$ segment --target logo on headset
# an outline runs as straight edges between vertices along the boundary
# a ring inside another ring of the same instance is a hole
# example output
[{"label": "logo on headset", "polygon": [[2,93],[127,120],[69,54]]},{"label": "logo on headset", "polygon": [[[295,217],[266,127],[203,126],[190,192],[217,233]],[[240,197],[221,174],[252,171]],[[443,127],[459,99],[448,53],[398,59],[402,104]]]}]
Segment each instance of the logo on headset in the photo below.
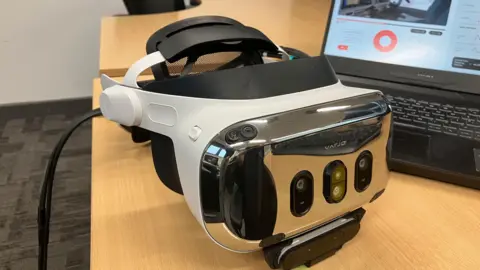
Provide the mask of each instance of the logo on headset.
[{"label": "logo on headset", "polygon": [[347,142],[345,139],[344,141],[336,142],[336,143],[325,146],[325,149],[328,150],[337,148],[345,146],[347,143]]}]

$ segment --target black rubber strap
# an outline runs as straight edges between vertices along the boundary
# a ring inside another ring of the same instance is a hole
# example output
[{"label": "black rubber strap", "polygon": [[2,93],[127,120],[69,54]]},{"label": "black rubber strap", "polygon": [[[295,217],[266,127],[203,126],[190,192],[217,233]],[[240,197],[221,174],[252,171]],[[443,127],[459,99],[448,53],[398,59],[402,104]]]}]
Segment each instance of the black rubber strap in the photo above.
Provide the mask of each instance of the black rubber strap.
[{"label": "black rubber strap", "polygon": [[147,54],[157,51],[157,46],[169,37],[183,30],[201,27],[216,25],[233,25],[244,26],[239,22],[230,18],[219,16],[200,16],[202,17],[197,17],[185,19],[171,24],[164,27],[157,31],[151,36],[147,42],[146,47]]},{"label": "black rubber strap", "polygon": [[230,51],[249,51],[254,50],[277,51],[278,49],[274,43],[260,31],[250,27],[226,25],[217,25],[209,27],[194,28],[181,31],[165,40],[156,47],[169,62],[174,62],[184,57],[195,55],[197,51],[199,56],[211,53]]}]

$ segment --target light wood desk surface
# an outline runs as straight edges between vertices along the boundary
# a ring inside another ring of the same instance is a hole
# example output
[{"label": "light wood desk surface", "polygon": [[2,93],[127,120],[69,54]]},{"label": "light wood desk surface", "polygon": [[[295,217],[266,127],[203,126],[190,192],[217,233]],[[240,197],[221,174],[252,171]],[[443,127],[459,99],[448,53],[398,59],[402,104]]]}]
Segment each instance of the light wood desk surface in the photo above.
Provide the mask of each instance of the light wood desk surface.
[{"label": "light wood desk surface", "polygon": [[136,61],[146,54],[146,42],[153,33],[166,25],[185,18],[207,15],[219,15],[233,18],[248,26],[254,27],[262,31],[277,44],[297,48],[311,55],[318,55],[321,50],[324,31],[330,7],[330,0],[203,0],[200,6],[183,11],[161,14],[134,16],[107,17],[102,19],[100,47],[100,74],[106,74],[110,76],[124,76],[128,68]]},{"label": "light wood desk surface", "polygon": [[[238,254],[224,250],[212,242],[191,214],[182,196],[168,190],[158,178],[155,172],[149,146],[133,144],[128,134],[115,124],[104,119],[95,119],[93,124],[92,171],[91,270],[172,269],[203,269],[207,270],[226,269],[269,269],[260,252],[252,254]],[[317,265],[312,269],[469,269],[473,270],[480,269],[480,191],[396,173],[392,173],[386,193],[374,203],[366,206],[367,212],[362,222],[359,234],[334,256]],[[98,97],[101,91],[99,79],[94,81],[94,107],[98,107]]]}]

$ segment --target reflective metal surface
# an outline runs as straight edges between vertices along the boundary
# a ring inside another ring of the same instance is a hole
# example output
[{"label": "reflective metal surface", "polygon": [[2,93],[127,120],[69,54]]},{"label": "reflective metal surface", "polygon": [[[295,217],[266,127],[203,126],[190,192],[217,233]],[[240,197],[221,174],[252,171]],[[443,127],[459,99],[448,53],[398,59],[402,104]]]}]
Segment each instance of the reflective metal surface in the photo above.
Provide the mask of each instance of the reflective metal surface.
[{"label": "reflective metal surface", "polygon": [[[382,95],[378,93],[319,105],[250,120],[235,124],[222,131],[211,142],[205,150],[200,173],[201,199],[205,225],[209,234],[219,243],[227,248],[238,251],[247,251],[259,249],[258,245],[261,240],[272,235],[283,233],[289,237],[319,225],[368,203],[377,192],[385,188],[388,178],[388,171],[386,163],[386,148],[390,130],[390,109]],[[301,217],[294,216],[290,210],[290,191],[292,179],[300,171],[308,171],[314,177],[313,193],[313,203],[309,211]],[[331,162],[337,160],[343,162],[347,169],[346,196],[340,203],[331,204],[326,201],[323,195],[323,175],[325,167]],[[366,150],[373,154],[373,173],[371,183],[365,191],[358,193],[354,187],[355,163],[359,153]]]},{"label": "reflective metal surface", "polygon": [[[305,108],[297,110],[250,120],[233,125],[220,133],[213,143],[217,143],[226,147],[236,150],[241,150],[250,147],[263,145],[280,142],[339,126],[370,118],[387,114],[389,110],[388,106],[383,96],[379,93],[375,93],[351,99],[347,99]],[[257,134],[254,139],[244,140],[240,140],[236,143],[230,143],[225,140],[226,134],[231,130],[241,127],[245,125],[253,125],[257,130]]]}]

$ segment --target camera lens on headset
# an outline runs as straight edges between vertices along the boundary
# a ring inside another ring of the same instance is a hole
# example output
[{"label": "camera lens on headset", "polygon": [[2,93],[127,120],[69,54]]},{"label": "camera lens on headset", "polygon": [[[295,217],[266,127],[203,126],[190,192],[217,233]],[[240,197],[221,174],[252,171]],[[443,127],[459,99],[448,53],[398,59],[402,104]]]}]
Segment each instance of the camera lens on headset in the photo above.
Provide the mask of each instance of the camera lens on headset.
[{"label": "camera lens on headset", "polygon": [[368,158],[364,156],[364,157],[361,158],[358,163],[358,167],[360,170],[364,170],[368,168],[369,166],[369,162]]},{"label": "camera lens on headset", "polygon": [[295,186],[297,191],[299,192],[303,192],[305,191],[307,187],[307,182],[306,184],[307,180],[305,178],[302,178],[298,179]]},{"label": "camera lens on headset", "polygon": [[357,192],[362,192],[366,190],[370,184],[372,179],[372,169],[373,157],[370,151],[363,151],[359,156],[355,164],[355,181],[354,185]]},{"label": "camera lens on headset", "polygon": [[340,161],[334,161],[329,163],[324,170],[323,189],[323,194],[328,203],[338,203],[343,200],[346,194],[347,180],[347,170],[345,165]]},{"label": "camera lens on headset", "polygon": [[244,125],[244,126],[233,129],[227,132],[225,136],[225,138],[226,142],[230,144],[243,141],[250,140],[256,137],[258,133],[257,130],[254,126],[250,125]]},{"label": "camera lens on headset", "polygon": [[314,194],[313,193],[313,177],[311,173],[307,171],[301,171],[295,175],[291,183],[290,194],[290,201],[291,211],[294,216],[299,217],[305,215],[310,209],[313,203]]}]

